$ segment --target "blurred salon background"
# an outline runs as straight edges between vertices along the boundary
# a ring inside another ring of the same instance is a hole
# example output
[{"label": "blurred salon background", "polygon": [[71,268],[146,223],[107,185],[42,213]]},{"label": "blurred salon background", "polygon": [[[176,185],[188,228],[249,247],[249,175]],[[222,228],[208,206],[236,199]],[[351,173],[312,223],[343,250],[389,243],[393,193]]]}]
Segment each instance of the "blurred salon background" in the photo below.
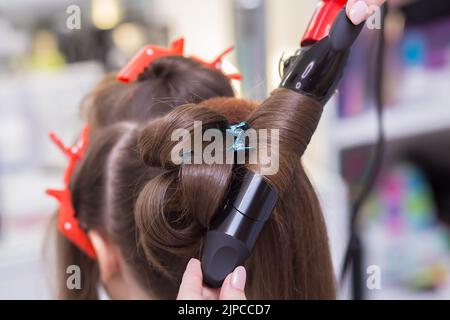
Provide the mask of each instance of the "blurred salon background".
[{"label": "blurred salon background", "polygon": [[[227,57],[227,67],[238,68],[245,79],[235,87],[241,97],[261,100],[280,83],[280,59],[293,54],[317,4],[315,0],[16,0],[0,2],[0,299],[53,299],[52,284],[56,275],[52,267],[53,249],[45,244],[49,233],[49,222],[58,204],[44,192],[47,187],[60,187],[66,158],[48,139],[48,131],[54,131],[67,143],[74,141],[82,126],[79,107],[84,96],[107,72],[119,70],[145,44],[165,45],[184,35],[187,53],[211,59],[230,45],[235,45],[235,52]],[[360,273],[346,282],[339,295],[343,299],[354,297],[354,287],[360,287],[359,297],[366,299],[450,299],[450,3],[446,0],[388,0],[390,8],[384,31],[386,43],[382,85],[383,90],[385,145],[382,167],[374,188],[358,216],[357,225],[361,236]],[[327,222],[336,274],[340,273],[345,248],[349,235],[349,211],[368,171],[378,133],[375,106],[374,77],[381,65],[375,61],[376,44],[380,31],[365,28],[353,51],[339,92],[328,105],[318,131],[305,157],[305,162],[319,195]],[[379,286],[371,282],[374,271],[381,270]]]}]

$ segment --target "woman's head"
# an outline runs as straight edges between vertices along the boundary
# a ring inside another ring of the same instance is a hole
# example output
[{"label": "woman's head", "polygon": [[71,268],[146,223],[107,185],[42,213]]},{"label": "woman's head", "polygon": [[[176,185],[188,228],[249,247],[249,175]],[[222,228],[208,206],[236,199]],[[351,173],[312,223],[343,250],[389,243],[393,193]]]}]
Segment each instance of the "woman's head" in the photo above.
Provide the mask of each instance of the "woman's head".
[{"label": "woman's head", "polygon": [[115,74],[111,74],[105,77],[87,97],[82,106],[82,113],[92,131],[102,128],[120,121],[127,121],[144,122],[161,116],[169,112],[177,106],[188,103],[197,103],[213,97],[233,97],[234,93],[229,80],[221,71],[209,68],[192,59],[178,56],[170,56],[157,59],[150,64],[139,77],[137,81],[126,84],[118,81]]},{"label": "woman's head", "polygon": [[[334,282],[325,226],[317,198],[299,160],[313,133],[321,113],[321,106],[313,100],[286,90],[278,90],[258,109],[254,103],[236,99],[213,99],[197,105],[193,104],[178,107],[164,116],[144,125],[120,123],[100,131],[91,144],[85,157],[78,167],[71,183],[74,205],[81,223],[88,229],[98,256],[98,262],[82,261],[76,247],[66,248],[64,264],[78,264],[84,266],[85,281],[78,297],[95,297],[95,288],[99,277],[97,267],[100,267],[100,277],[111,296],[116,298],[125,286],[155,298],[175,298],[186,263],[192,257],[199,257],[208,226],[223,204],[239,166],[231,164],[174,164],[171,159],[171,152],[176,142],[171,140],[171,131],[181,128],[194,132],[194,121],[202,121],[203,127],[224,129],[235,122],[247,120],[253,129],[280,129],[280,171],[266,178],[276,187],[280,197],[275,209],[265,226],[246,265],[248,271],[247,294],[250,298],[313,299],[335,297]],[[259,171],[258,164],[247,164],[247,170]]]}]

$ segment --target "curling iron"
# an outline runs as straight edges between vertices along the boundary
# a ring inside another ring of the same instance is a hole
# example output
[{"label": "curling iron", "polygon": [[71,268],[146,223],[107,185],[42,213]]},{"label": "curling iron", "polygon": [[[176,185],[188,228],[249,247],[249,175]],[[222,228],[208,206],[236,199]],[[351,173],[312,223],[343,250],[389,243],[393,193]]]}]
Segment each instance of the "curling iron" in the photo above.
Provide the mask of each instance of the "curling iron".
[{"label": "curling iron", "polygon": [[[237,266],[242,265],[249,256],[265,223],[274,209],[278,199],[278,193],[263,176],[252,172],[248,172],[235,179],[231,189],[234,193],[228,195],[228,199],[221,211],[214,217],[207,234],[201,260],[204,283],[212,287],[219,287],[227,275],[233,271]],[[318,7],[301,42],[301,46],[295,55],[285,61],[283,75],[280,87],[292,90],[300,94],[310,96],[325,105],[334,93],[341,78],[351,47],[361,31],[363,24],[356,26],[348,19],[345,10],[346,0],[324,0],[319,2]]]},{"label": "curling iron", "polygon": [[[363,24],[355,26],[347,17],[344,6],[347,1],[339,0],[320,1],[321,2],[301,42],[301,47],[297,54],[286,60],[284,67],[284,74],[280,87],[290,89],[304,95],[311,96],[323,105],[325,105],[334,93],[342,76],[343,71],[350,52],[351,47],[362,30]],[[329,34],[325,35],[326,30],[329,30]]]}]

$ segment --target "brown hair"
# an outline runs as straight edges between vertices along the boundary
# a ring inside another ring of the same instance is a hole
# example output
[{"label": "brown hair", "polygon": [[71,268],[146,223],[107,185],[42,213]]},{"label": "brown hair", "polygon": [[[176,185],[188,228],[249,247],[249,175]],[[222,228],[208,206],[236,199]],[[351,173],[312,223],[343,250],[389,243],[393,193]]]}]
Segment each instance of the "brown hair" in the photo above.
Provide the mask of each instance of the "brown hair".
[{"label": "brown hair", "polygon": [[221,71],[209,68],[189,58],[174,56],[170,56],[157,59],[140,75],[137,81],[126,84],[116,80],[116,74],[110,74],[105,77],[84,100],[81,109],[83,116],[93,132],[100,128],[122,121],[129,121],[144,122],[167,113],[177,106],[188,103],[197,103],[213,97],[233,97],[234,93],[229,80]]},{"label": "brown hair", "polygon": [[[205,127],[228,127],[231,119],[240,121],[247,120],[253,129],[280,129],[280,164],[278,173],[266,177],[279,191],[279,200],[273,213],[267,222],[246,265],[248,271],[247,294],[250,299],[335,299],[335,285],[325,225],[318,200],[300,161],[320,118],[322,106],[314,100],[285,89],[278,89],[255,111],[252,103],[237,99],[216,99],[204,102],[199,105],[191,104],[178,107],[163,117],[141,127],[123,123],[104,129],[92,142],[85,157],[78,167],[71,183],[75,208],[81,222],[87,228],[105,232],[119,247],[139,283],[155,298],[175,298],[186,263],[192,257],[199,257],[209,223],[220,207],[229,189],[237,167],[231,164],[191,164],[174,165],[170,156],[175,143],[169,139],[174,129],[184,128],[192,132],[195,121],[201,121]],[[98,275],[94,262],[88,262],[92,265],[81,266],[88,279],[76,298],[95,298]],[[63,287],[63,298],[75,297]],[[248,170],[259,171],[259,165],[246,165]],[[73,253],[71,261],[77,260]]]}]

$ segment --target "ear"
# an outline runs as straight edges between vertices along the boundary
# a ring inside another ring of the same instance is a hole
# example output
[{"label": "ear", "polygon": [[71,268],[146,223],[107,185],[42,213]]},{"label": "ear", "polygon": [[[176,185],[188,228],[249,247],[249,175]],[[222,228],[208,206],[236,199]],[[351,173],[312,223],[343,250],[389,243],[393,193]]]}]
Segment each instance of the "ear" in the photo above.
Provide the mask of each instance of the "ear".
[{"label": "ear", "polygon": [[108,237],[97,231],[92,230],[88,232],[88,236],[90,239],[95,250],[100,271],[101,282],[106,285],[113,279],[118,275],[120,275],[120,271],[119,254],[117,248]]}]

